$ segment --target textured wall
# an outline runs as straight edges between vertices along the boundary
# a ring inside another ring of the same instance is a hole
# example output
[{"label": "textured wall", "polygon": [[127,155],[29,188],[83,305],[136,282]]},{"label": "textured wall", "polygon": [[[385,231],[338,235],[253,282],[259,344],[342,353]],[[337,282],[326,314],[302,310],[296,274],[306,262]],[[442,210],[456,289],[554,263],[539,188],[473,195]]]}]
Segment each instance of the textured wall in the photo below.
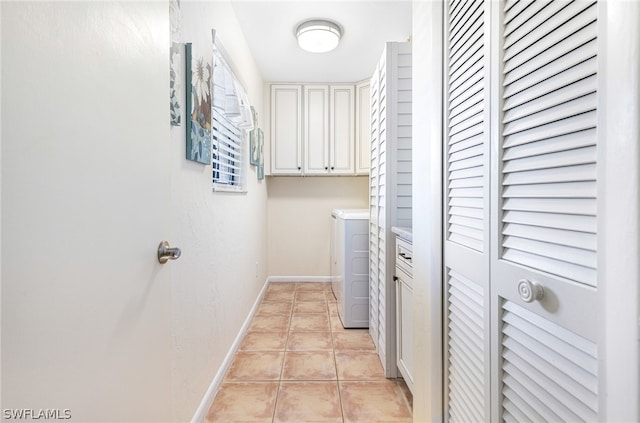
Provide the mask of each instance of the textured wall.
[{"label": "textured wall", "polygon": [[[267,277],[266,239],[267,235],[266,181],[257,181],[255,169],[246,164],[248,193],[212,193],[211,167],[185,160],[185,143],[184,126],[171,128],[172,142],[172,242],[182,247],[183,257],[172,264],[173,288],[172,292],[173,312],[173,376],[174,420],[185,421],[191,418],[217,372]],[[225,1],[207,2],[183,2],[182,7],[181,41],[211,46],[211,28],[215,29],[236,69],[259,116],[260,125],[264,118],[262,111],[262,80],[240,30],[230,3]]]}]

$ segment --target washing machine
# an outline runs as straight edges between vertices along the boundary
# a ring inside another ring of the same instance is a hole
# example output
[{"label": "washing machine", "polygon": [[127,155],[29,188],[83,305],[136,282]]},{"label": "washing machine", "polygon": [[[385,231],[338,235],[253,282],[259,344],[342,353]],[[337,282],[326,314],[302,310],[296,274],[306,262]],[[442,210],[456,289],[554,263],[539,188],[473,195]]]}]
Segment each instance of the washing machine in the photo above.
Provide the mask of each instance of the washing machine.
[{"label": "washing machine", "polygon": [[331,276],[332,290],[337,300],[338,313],[344,328],[368,328],[369,324],[369,211],[365,209],[334,209],[332,213],[331,264]]}]

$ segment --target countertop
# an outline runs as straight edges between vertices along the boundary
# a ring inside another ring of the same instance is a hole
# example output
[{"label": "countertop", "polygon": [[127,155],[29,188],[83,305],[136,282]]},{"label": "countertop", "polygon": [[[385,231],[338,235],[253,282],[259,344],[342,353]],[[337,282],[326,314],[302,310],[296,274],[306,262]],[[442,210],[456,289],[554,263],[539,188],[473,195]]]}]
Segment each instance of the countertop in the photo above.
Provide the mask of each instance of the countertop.
[{"label": "countertop", "polygon": [[392,226],[391,231],[395,234],[400,238],[408,242],[412,243],[412,228]]}]

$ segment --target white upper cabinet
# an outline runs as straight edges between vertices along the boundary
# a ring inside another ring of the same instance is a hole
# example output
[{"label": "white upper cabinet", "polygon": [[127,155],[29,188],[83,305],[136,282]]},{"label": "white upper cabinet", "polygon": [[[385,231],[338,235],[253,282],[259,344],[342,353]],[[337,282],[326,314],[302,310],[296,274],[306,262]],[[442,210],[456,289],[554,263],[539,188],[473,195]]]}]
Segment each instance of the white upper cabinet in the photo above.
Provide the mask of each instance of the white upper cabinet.
[{"label": "white upper cabinet", "polygon": [[302,85],[271,85],[271,174],[302,174]]},{"label": "white upper cabinet", "polygon": [[371,93],[369,81],[364,81],[356,84],[356,115],[355,122],[356,126],[355,135],[356,150],[355,154],[355,173],[359,175],[368,175],[370,167],[371,139]]},{"label": "white upper cabinet", "polygon": [[343,86],[331,86],[330,121],[330,152],[329,173],[334,174],[354,174],[355,168],[355,116],[354,85],[345,85]]},{"label": "white upper cabinet", "polygon": [[[369,145],[356,146],[356,126],[368,128],[369,123],[356,122],[356,87],[352,84],[338,84],[334,85],[318,84],[273,84],[271,88],[271,175],[344,175],[367,174],[369,168],[357,171],[359,151],[363,148],[368,152]],[[367,120],[369,111],[367,94],[366,108]]]},{"label": "white upper cabinet", "polygon": [[304,92],[304,174],[324,174],[328,172],[329,166],[329,87],[325,85],[304,85]]}]

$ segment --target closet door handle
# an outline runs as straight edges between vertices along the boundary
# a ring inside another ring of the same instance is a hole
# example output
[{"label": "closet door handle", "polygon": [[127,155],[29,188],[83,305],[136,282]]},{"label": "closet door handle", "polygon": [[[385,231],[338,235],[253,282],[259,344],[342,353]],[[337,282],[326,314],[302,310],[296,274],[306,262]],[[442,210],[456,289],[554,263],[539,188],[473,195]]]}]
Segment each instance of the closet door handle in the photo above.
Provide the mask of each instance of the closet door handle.
[{"label": "closet door handle", "polygon": [[544,290],[542,286],[538,282],[521,279],[518,284],[518,292],[520,296],[521,300],[527,303],[531,303],[537,300],[541,300],[544,296]]}]

